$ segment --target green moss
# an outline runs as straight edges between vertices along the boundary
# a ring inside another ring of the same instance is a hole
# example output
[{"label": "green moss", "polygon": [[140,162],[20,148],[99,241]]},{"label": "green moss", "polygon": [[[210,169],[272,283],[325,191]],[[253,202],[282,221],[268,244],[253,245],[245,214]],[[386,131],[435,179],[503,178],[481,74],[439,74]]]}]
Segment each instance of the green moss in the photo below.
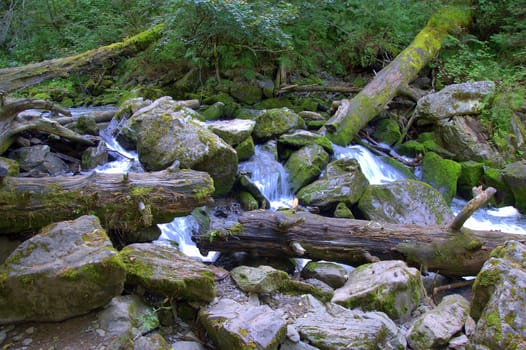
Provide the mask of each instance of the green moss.
[{"label": "green moss", "polygon": [[131,189],[131,193],[132,197],[135,197],[142,198],[150,194],[154,189],[153,187],[142,187],[138,186]]},{"label": "green moss", "polygon": [[503,338],[502,331],[502,327],[500,317],[498,313],[496,312],[491,312],[493,313],[489,313],[486,317],[486,322],[489,327],[493,327],[495,329],[495,333],[494,337],[497,342],[501,342]]}]

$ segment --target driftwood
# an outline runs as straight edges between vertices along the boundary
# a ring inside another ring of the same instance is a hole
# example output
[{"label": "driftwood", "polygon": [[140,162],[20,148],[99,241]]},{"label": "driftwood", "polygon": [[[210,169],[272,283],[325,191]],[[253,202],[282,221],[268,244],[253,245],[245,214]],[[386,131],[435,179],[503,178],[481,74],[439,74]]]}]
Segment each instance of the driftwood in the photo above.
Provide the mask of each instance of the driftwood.
[{"label": "driftwood", "polygon": [[40,178],[26,178],[6,177],[0,184],[0,234],[13,234],[33,232],[50,223],[72,219],[84,214],[92,214],[97,215],[106,229],[116,231],[122,236],[132,232],[147,229],[157,224],[170,222],[175,217],[189,214],[193,208],[212,203],[213,182],[209,175],[203,172],[188,170],[170,171],[166,170],[161,172],[118,174],[93,173],[77,176],[63,176]]},{"label": "driftwood", "polygon": [[451,32],[462,26],[467,25],[470,20],[470,14],[468,10],[463,11],[452,7],[443,10],[434,15],[423,29],[415,38],[411,44],[405,49],[351,100],[344,100],[334,116],[324,126],[327,135],[334,143],[344,146],[348,145],[363,127],[381,112],[394,97],[400,94],[409,95],[416,99],[417,97],[407,85],[417,77],[419,71],[434,57],[441,47],[442,40]]},{"label": "driftwood", "polygon": [[109,64],[115,65],[116,59],[133,55],[143,50],[156,40],[161,36],[163,26],[160,24],[148,30],[126,39],[120,42],[105,46],[76,55],[63,58],[49,60],[23,66],[0,69],[0,90],[7,92],[13,91],[39,83],[49,79],[66,76],[72,73],[81,71],[86,72],[108,67]]},{"label": "driftwood", "polygon": [[205,235],[194,237],[198,248],[203,252],[212,251],[226,252],[245,251],[256,255],[274,257],[293,257],[332,261],[355,265],[382,260],[404,260],[411,265],[450,276],[465,276],[477,274],[493,249],[509,240],[525,241],[525,236],[492,231],[477,231],[465,229],[456,231],[444,226],[425,226],[390,224],[360,220],[325,217],[305,212],[275,212],[259,210],[243,213],[238,219],[238,223],[225,230],[212,231]]}]

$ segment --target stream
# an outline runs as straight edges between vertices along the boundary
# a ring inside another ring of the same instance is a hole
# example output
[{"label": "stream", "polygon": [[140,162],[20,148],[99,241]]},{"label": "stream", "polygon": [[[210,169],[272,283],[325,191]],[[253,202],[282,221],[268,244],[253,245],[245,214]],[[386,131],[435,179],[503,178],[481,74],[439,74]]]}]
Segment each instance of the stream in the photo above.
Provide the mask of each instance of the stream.
[{"label": "stream", "polygon": [[[239,163],[239,172],[250,172],[252,180],[270,202],[272,210],[291,207],[294,197],[288,185],[288,175],[282,164],[276,160],[276,144],[273,140],[263,145],[257,145],[255,153],[250,160]],[[344,147],[333,145],[335,151],[331,159],[355,158],[359,163],[364,174],[371,184],[381,184],[406,178],[406,176],[374,154],[363,146],[355,145]],[[161,234],[156,243],[161,244],[176,245],[180,251],[189,256],[194,257],[206,262],[214,262],[220,254],[212,251],[207,256],[202,256],[190,237],[199,230],[199,225],[192,215],[175,218],[172,222],[160,225]],[[520,234],[526,234],[526,215],[522,215],[513,207],[494,208],[484,207],[474,213],[464,226],[472,229],[501,231]],[[94,171],[112,173],[142,172],[136,153],[125,150],[119,145],[114,136],[120,125],[113,119],[106,129],[100,133],[105,142],[113,160],[95,169]],[[463,199],[455,198],[451,205],[453,212],[458,213],[467,202]],[[94,108],[76,108],[71,110],[73,115],[80,115],[93,112]],[[235,216],[225,219],[235,222]],[[108,110],[108,107],[102,107],[98,110]]]}]

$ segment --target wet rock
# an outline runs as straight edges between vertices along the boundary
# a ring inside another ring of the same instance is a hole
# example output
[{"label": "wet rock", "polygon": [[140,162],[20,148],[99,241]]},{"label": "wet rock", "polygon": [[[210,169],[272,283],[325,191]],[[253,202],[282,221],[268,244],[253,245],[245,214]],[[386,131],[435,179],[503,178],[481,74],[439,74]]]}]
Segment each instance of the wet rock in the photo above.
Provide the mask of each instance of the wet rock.
[{"label": "wet rock", "polygon": [[481,179],[484,173],[484,164],[479,162],[471,161],[461,162],[461,174],[458,180],[458,185],[457,192],[465,199],[469,200],[473,198],[473,193],[472,189],[480,184]]},{"label": "wet rock", "polygon": [[301,273],[303,278],[313,278],[317,279],[326,283],[333,288],[339,288],[343,286],[347,280],[348,276],[347,272],[344,267],[338,264],[329,262],[315,262],[311,261],[304,267]]},{"label": "wet rock", "polygon": [[358,202],[369,183],[361,170],[357,161],[353,159],[342,159],[330,162],[325,171],[321,178],[302,188],[298,193],[299,200],[302,205],[313,206],[318,206],[324,208],[335,206],[340,202],[342,202],[349,206]]},{"label": "wet rock", "polygon": [[133,350],[171,350],[172,348],[164,338],[160,334],[156,333],[151,335],[145,336],[141,336],[134,341],[134,345]]},{"label": "wet rock", "polygon": [[0,268],[0,324],[23,321],[58,321],[88,312],[104,305],[114,297],[122,292],[125,276],[125,269],[118,255],[96,217],[92,216],[83,216],[75,220],[52,224],[42,229],[40,233],[18,246]]},{"label": "wet rock", "polygon": [[303,303],[309,306],[309,311],[295,320],[294,325],[301,336],[302,340],[320,349],[406,349],[406,340],[394,322],[383,313],[377,312],[364,312],[357,310],[350,310],[333,303],[322,304],[311,296],[304,296]]},{"label": "wet rock", "polygon": [[178,341],[171,344],[171,348],[177,350],[206,350],[206,348],[198,342],[194,341]]},{"label": "wet rock", "polygon": [[69,169],[65,162],[60,159],[56,154],[52,153],[48,145],[36,145],[38,146],[21,147],[9,153],[9,157],[15,160],[19,163],[20,169],[25,172],[36,173],[41,173],[51,175],[53,176],[63,174],[69,171]]},{"label": "wet rock", "polygon": [[294,130],[293,132],[285,134],[280,136],[278,140],[278,149],[289,148],[298,149],[308,145],[316,144],[322,147],[327,153],[331,154],[334,152],[332,144],[328,138],[324,136],[317,133],[305,130]]},{"label": "wet rock", "polygon": [[202,117],[206,120],[217,120],[223,116],[225,108],[225,104],[222,102],[217,102],[212,105],[208,107],[203,111],[201,113]]},{"label": "wet rock", "polygon": [[451,210],[440,193],[429,185],[423,182],[415,180],[399,180],[385,184],[375,185],[371,185],[367,187],[357,206],[367,219],[382,222],[402,224],[427,225],[446,224],[452,221],[454,217]]},{"label": "wet rock", "polygon": [[526,245],[515,241],[511,241],[493,251],[490,259],[485,262],[473,285],[473,297],[470,313],[477,323],[475,332],[471,341],[479,346],[484,346],[490,349],[523,349],[526,341]]},{"label": "wet rock", "polygon": [[520,161],[508,165],[504,168],[502,172],[502,176],[504,181],[508,186],[513,194],[514,200],[514,206],[522,213],[526,214],[526,161]]},{"label": "wet rock", "polygon": [[212,132],[220,137],[231,146],[235,147],[250,137],[254,129],[256,122],[252,120],[240,119],[234,119],[230,120],[215,121],[206,124],[212,131]]},{"label": "wet rock", "polygon": [[461,165],[454,161],[448,159],[444,159],[434,152],[429,152],[425,154],[422,165],[422,175],[423,181],[427,182],[441,193],[447,203],[451,202],[457,191],[457,182],[461,172]]},{"label": "wet rock", "polygon": [[459,295],[451,295],[443,298],[439,305],[435,308],[417,318],[409,331],[408,342],[412,349],[417,350],[444,349],[452,337],[463,329],[467,317],[469,312],[469,303],[466,299]]},{"label": "wet rock", "polygon": [[216,293],[213,273],[207,269],[205,265],[180,253],[175,247],[158,245],[151,243],[137,243],[126,246],[119,254],[126,266],[127,274],[126,283],[132,286],[140,286],[145,290],[151,293],[163,296],[168,296],[189,301],[209,302],[214,298]]},{"label": "wet rock", "polygon": [[375,126],[375,130],[373,134],[373,137],[381,142],[390,146],[398,142],[402,134],[401,133],[400,127],[398,123],[395,119],[385,118],[378,121]]},{"label": "wet rock", "polygon": [[365,310],[384,311],[391,319],[399,320],[403,322],[408,320],[412,311],[417,307],[423,294],[424,289],[419,271],[414,268],[410,268],[402,261],[381,261],[375,263],[362,265],[351,272],[345,285],[335,291],[332,302],[342,305],[349,308],[361,308]]},{"label": "wet rock", "polygon": [[313,144],[305,146],[292,154],[285,164],[285,167],[289,174],[289,180],[291,191],[294,193],[306,185],[317,179],[328,163],[329,159],[329,155],[323,148],[317,144]]},{"label": "wet rock", "polygon": [[260,115],[255,118],[256,124],[253,133],[254,137],[259,140],[268,140],[279,136],[293,129],[304,127],[304,122],[298,115],[288,108],[282,108],[278,109],[272,109],[266,110]]},{"label": "wet rock", "polygon": [[255,146],[254,141],[252,137],[248,137],[247,139],[236,146],[235,147],[238,157],[239,162],[249,160],[255,152]]},{"label": "wet rock", "polygon": [[105,142],[99,142],[98,147],[90,147],[85,150],[82,154],[81,159],[81,168],[84,170],[88,170],[96,168],[97,166],[106,164],[108,161],[108,149]]},{"label": "wet rock", "polygon": [[258,306],[254,306],[247,304],[240,304],[233,300],[229,299],[221,299],[216,303],[212,303],[199,312],[199,320],[216,346],[221,350],[240,349],[276,349],[279,344],[285,339],[287,330],[287,325],[278,312],[274,311],[267,305]]},{"label": "wet rock", "polygon": [[231,272],[231,276],[242,291],[249,293],[269,293],[277,291],[282,287],[284,281],[290,279],[287,273],[283,271],[275,269],[269,266],[250,267],[248,266],[241,266],[234,268]]}]

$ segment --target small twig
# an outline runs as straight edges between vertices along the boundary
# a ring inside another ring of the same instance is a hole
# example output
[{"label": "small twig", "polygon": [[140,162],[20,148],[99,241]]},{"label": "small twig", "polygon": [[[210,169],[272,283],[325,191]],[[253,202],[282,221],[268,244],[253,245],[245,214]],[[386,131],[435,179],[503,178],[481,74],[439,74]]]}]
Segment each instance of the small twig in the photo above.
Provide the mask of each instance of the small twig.
[{"label": "small twig", "polygon": [[474,283],[474,280],[465,280],[467,281],[462,281],[449,284],[433,288],[433,296],[442,291],[447,290],[456,289],[465,287],[470,286]]},{"label": "small twig", "polygon": [[467,203],[457,215],[449,226],[450,230],[459,230],[474,212],[481,207],[487,203],[492,196],[496,193],[496,189],[492,187],[488,187],[486,190],[482,190],[482,187],[476,187],[472,190],[478,194],[474,198]]}]

